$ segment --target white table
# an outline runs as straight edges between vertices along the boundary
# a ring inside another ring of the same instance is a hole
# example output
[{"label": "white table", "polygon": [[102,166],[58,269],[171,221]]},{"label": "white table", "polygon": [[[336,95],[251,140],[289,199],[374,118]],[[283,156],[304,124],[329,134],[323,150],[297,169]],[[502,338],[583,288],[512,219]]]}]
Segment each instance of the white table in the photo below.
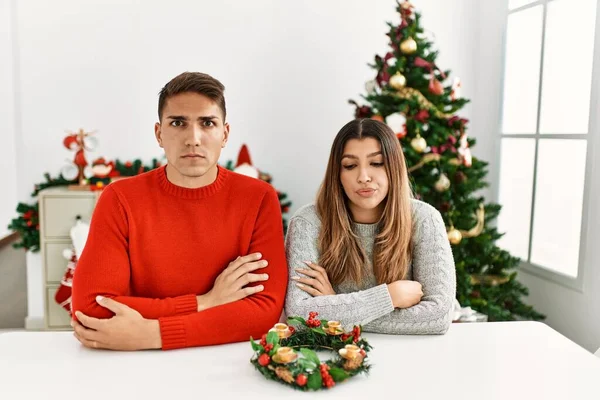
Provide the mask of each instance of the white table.
[{"label": "white table", "polygon": [[366,334],[374,348],[370,354],[373,367],[369,376],[356,377],[329,390],[310,394],[299,392],[263,378],[248,361],[253,353],[248,343],[169,351],[117,352],[91,350],[81,347],[69,332],[17,332],[0,334],[0,399],[76,399],[80,400],[145,399],[190,399],[235,398],[251,399],[286,398],[369,399],[502,399],[600,399],[600,359],[545,325],[533,322],[454,324],[445,336],[395,336]]}]

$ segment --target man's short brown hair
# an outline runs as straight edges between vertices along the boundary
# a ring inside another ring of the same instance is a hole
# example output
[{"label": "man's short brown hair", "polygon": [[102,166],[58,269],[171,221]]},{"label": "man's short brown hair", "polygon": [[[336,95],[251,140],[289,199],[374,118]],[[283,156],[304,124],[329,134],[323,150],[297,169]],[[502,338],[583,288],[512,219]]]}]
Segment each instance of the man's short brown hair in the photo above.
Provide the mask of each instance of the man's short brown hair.
[{"label": "man's short brown hair", "polygon": [[196,72],[184,72],[171,80],[160,90],[159,97],[158,110],[159,122],[162,118],[162,113],[168,98],[181,93],[191,92],[206,96],[217,104],[221,110],[223,115],[223,122],[225,122],[226,114],[226,109],[224,93],[225,87],[220,81],[207,74]]}]

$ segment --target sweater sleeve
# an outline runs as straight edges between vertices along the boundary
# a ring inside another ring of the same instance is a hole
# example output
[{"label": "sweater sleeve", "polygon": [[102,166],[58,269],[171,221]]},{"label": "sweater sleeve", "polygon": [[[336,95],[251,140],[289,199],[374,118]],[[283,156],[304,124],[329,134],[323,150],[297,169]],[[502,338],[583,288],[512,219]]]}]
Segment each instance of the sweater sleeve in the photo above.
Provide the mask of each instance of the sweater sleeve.
[{"label": "sweater sleeve", "polygon": [[264,290],[238,301],[222,305],[189,315],[165,317],[159,319],[163,350],[188,347],[220,344],[250,340],[250,336],[259,337],[265,333],[277,323],[282,312],[287,282],[287,271],[284,247],[284,238],[280,205],[277,193],[270,187],[261,202],[254,225],[248,253],[260,252],[270,265],[260,271],[269,274],[269,279],[263,283]]},{"label": "sweater sleeve", "polygon": [[456,287],[455,264],[442,217],[438,211],[427,206],[415,222],[415,234],[413,252],[413,279],[422,284],[424,294],[420,303],[412,307],[404,309],[396,309],[391,313],[375,320],[364,326],[365,331],[390,334],[443,334],[448,330],[452,320],[451,313]]},{"label": "sweater sleeve", "polygon": [[134,297],[130,296],[130,263],[128,251],[128,240],[129,232],[126,213],[115,190],[109,185],[103,191],[94,210],[87,241],[82,254],[77,264],[73,280],[72,303],[73,312],[80,311],[89,316],[97,318],[109,318],[113,316],[112,312],[98,304],[95,299],[97,295],[111,298],[136,310],[145,318],[152,319],[169,316],[188,314],[197,311],[197,305],[196,294],[189,294],[165,299]]},{"label": "sweater sleeve", "polygon": [[[286,315],[291,316],[300,316],[306,318],[311,311],[318,312],[320,318],[340,321],[342,325],[348,327],[360,324],[365,324],[391,313],[394,309],[387,285],[383,284],[364,290],[350,293],[314,297],[297,287],[295,280],[289,280],[286,302]],[[301,276],[294,269],[306,267],[303,261],[310,261],[318,263],[319,255],[317,244],[319,229],[302,217],[295,216],[290,222],[286,240],[286,253],[288,260],[290,278],[294,276]]]}]

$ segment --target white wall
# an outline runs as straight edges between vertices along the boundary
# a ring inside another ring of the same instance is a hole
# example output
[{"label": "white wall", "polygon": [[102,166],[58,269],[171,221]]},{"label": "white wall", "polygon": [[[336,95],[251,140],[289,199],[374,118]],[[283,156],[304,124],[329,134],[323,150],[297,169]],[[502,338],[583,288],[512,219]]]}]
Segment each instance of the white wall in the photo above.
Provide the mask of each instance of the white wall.
[{"label": "white wall", "polygon": [[[90,157],[150,159],[161,155],[153,136],[158,91],[169,79],[186,70],[207,72],[222,80],[226,87],[231,138],[221,160],[235,159],[241,143],[248,143],[255,166],[273,174],[275,187],[287,193],[293,203],[292,212],[300,206],[312,201],[324,171],[331,142],[340,127],[353,117],[353,109],[346,101],[364,93],[364,82],[375,77],[368,65],[376,54],[387,52],[386,21],[398,22],[394,1],[347,0],[284,2],[274,0],[234,1],[143,1],[20,0],[16,10],[18,80],[15,84],[19,100],[17,118],[22,123],[14,133],[23,143],[18,171],[20,200],[26,200],[33,184],[40,181],[44,172],[58,173],[65,160],[73,157],[61,144],[65,131],[83,128],[96,131],[101,146]],[[438,64],[463,79],[463,95],[476,102],[478,16],[482,7],[477,0],[457,0],[451,1],[422,0],[413,2],[422,10],[425,27],[434,34],[441,53]],[[38,279],[39,257],[29,257],[28,271],[34,280]],[[41,304],[41,297],[30,294],[30,311]],[[477,119],[469,105],[462,115],[471,119],[474,127]],[[484,139],[488,132],[471,130],[470,135]],[[487,156],[475,150],[475,154],[486,160]]]},{"label": "white wall", "polygon": [[474,155],[485,161],[489,162],[488,171],[489,188],[482,190],[482,194],[489,200],[495,200],[497,195],[495,191],[498,174],[499,151],[498,152],[501,103],[502,81],[504,58],[504,38],[508,0],[495,0],[479,3],[480,10],[479,14],[477,39],[474,63],[476,67],[474,80],[476,85],[472,107],[473,119],[470,124],[471,131],[477,132],[474,136],[478,142],[474,150]]},{"label": "white wall", "polygon": [[2,194],[0,198],[0,239],[9,233],[8,224],[16,216],[17,194],[17,184],[15,144],[16,137],[15,132],[15,114],[13,80],[13,44],[12,6],[10,0],[0,0],[0,129],[0,189]]}]

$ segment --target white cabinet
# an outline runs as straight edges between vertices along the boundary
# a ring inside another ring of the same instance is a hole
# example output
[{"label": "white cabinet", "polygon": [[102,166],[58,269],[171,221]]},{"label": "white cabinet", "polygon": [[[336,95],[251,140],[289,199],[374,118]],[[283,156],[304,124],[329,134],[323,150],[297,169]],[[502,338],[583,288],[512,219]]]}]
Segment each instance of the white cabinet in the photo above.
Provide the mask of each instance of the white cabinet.
[{"label": "white cabinet", "polygon": [[40,246],[42,259],[44,304],[44,323],[45,329],[52,330],[71,329],[69,313],[54,301],[54,296],[66,269],[68,260],[63,257],[63,251],[72,247],[70,235],[70,230],[74,225],[78,216],[89,222],[98,197],[101,192],[79,191],[69,190],[65,187],[56,187],[43,190],[38,194],[40,218]]}]

